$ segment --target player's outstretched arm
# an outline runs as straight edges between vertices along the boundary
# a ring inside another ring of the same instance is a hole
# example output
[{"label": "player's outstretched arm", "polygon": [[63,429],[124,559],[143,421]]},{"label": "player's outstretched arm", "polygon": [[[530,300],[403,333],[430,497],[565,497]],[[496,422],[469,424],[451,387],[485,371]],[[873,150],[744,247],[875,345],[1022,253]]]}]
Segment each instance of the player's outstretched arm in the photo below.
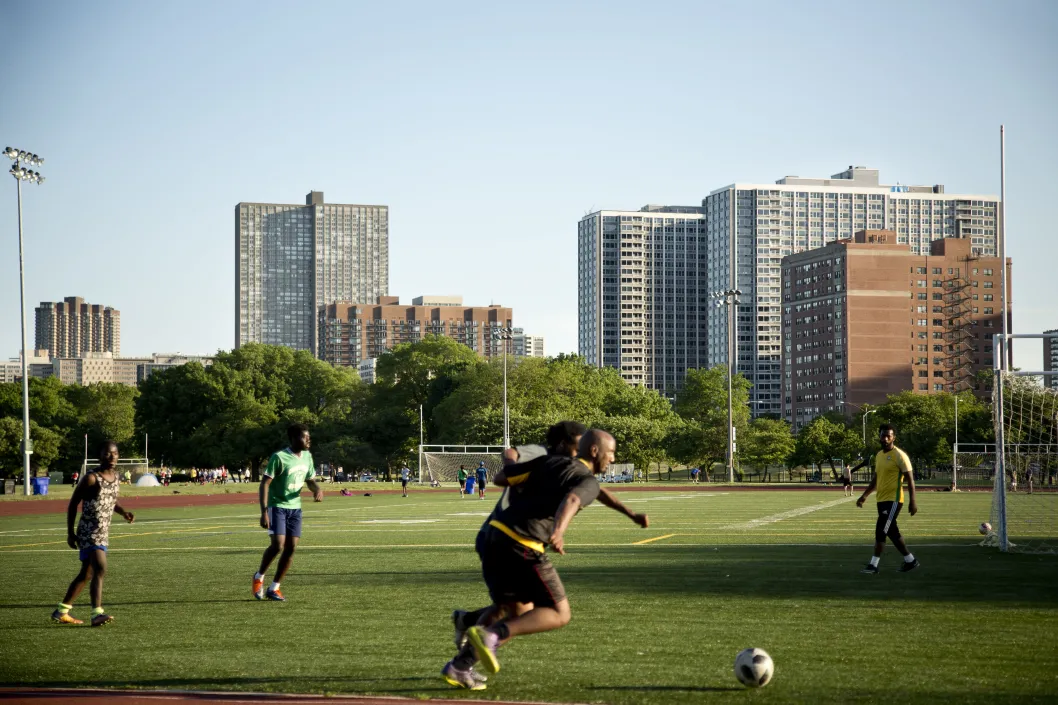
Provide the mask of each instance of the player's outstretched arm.
[{"label": "player's outstretched arm", "polygon": [[876,474],[872,476],[871,481],[864,491],[863,493],[856,503],[858,507],[862,507],[869,496],[876,488],[877,478]]},{"label": "player's outstretched arm", "polygon": [[575,493],[569,493],[559,506],[555,516],[555,526],[553,531],[549,540],[550,545],[560,554],[564,555],[564,534],[572,519],[580,509],[582,505],[581,499]]},{"label": "player's outstretched arm", "polygon": [[306,480],[306,485],[313,494],[313,498],[315,502],[322,502],[324,494],[323,490],[315,480],[310,478],[311,479]]},{"label": "player's outstretched arm", "polygon": [[649,525],[649,517],[645,514],[640,514],[633,512],[617,499],[615,495],[605,488],[600,487],[600,493],[598,498],[600,503],[623,514],[628,517],[642,528],[647,528]]},{"label": "player's outstretched arm", "polygon": [[121,505],[115,505],[113,512],[123,517],[130,524],[134,522],[134,514],[125,510]]}]

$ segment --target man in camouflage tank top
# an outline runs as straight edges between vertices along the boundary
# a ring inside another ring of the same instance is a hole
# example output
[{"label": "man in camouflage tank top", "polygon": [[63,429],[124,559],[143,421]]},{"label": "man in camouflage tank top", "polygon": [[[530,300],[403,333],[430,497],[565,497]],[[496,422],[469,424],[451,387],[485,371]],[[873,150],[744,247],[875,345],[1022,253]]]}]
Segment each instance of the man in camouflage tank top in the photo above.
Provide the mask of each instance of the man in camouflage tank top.
[{"label": "man in camouflage tank top", "polygon": [[[101,626],[113,622],[113,617],[106,614],[102,606],[102,587],[106,569],[106,556],[110,523],[115,512],[132,524],[135,516],[117,504],[120,480],[116,468],[119,452],[115,442],[106,441],[99,448],[99,467],[85,474],[75,489],[68,508],[67,518],[68,530],[68,546],[80,551],[81,569],[70,585],[63,601],[59,603],[51,616],[54,621],[61,624],[84,624],[69,614],[74,601],[89,580],[92,608],[91,626]],[[80,521],[75,532],[74,525],[78,504],[82,505]]]}]

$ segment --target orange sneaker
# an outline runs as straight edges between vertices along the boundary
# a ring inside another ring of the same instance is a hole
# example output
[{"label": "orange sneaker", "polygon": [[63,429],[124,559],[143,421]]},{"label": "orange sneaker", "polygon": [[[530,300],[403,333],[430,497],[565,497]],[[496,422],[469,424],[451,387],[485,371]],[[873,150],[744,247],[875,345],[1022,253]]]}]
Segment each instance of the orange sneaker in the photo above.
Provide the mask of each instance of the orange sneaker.
[{"label": "orange sneaker", "polygon": [[266,599],[273,601],[286,601],[286,599],[278,589],[276,590],[268,589],[266,593]]},{"label": "orange sneaker", "polygon": [[73,617],[67,613],[62,613],[57,610],[53,612],[51,617],[52,621],[61,624],[79,625],[83,624],[83,621]]},{"label": "orange sneaker", "polygon": [[259,580],[255,578],[253,579],[252,590],[253,595],[256,599],[260,600],[264,599],[264,583],[263,579]]}]

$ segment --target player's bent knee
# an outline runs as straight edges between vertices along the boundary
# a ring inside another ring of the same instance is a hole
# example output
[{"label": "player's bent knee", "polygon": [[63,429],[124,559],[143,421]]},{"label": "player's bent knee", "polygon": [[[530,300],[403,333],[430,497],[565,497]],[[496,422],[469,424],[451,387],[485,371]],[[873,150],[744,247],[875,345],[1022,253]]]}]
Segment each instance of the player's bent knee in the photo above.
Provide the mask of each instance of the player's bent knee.
[{"label": "player's bent knee", "polygon": [[566,626],[571,620],[571,612],[568,600],[563,600],[553,607],[556,611],[558,618],[558,626]]}]

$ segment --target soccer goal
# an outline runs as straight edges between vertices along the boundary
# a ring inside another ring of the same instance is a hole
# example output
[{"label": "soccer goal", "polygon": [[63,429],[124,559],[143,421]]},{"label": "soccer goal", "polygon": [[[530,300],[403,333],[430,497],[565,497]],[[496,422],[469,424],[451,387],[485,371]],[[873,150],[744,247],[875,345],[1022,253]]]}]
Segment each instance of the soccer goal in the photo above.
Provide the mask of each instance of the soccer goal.
[{"label": "soccer goal", "polygon": [[502,469],[502,455],[504,448],[500,446],[466,445],[421,445],[419,449],[420,467],[420,482],[427,482],[433,485],[443,483],[457,483],[459,467],[463,466],[468,474],[473,473],[480,463],[484,462],[489,471],[490,478]]},{"label": "soccer goal", "polygon": [[[996,437],[993,480],[991,522],[994,534],[985,540],[1003,550],[1033,553],[1058,553],[1058,389],[1047,386],[1055,372],[1009,371],[997,363],[993,388],[993,417]],[[1058,338],[1058,334],[1011,334],[1007,338]],[[995,349],[999,358],[1010,348],[1001,343],[1003,336],[997,334]]]}]

